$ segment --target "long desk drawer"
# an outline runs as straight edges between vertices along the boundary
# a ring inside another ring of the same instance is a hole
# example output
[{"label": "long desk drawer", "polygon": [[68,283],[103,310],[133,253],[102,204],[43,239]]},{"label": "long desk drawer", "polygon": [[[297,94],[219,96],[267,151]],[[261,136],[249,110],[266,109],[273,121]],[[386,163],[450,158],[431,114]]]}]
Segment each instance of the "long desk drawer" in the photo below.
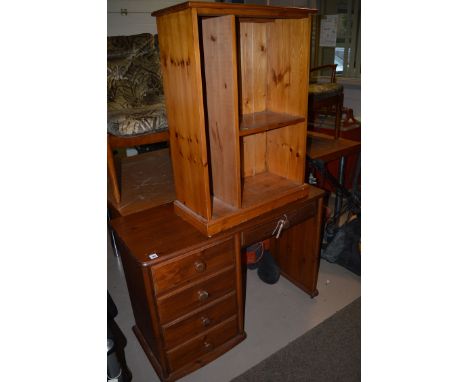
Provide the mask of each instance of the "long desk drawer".
[{"label": "long desk drawer", "polygon": [[161,322],[163,324],[167,323],[196,309],[206,305],[220,297],[235,289],[235,268],[233,267],[221,273],[204,280],[204,281],[195,283],[189,287],[157,299],[157,303]]},{"label": "long desk drawer", "polygon": [[317,211],[317,200],[311,200],[307,205],[299,207],[287,208],[282,211],[272,214],[257,224],[247,228],[241,232],[241,243],[242,247],[245,247],[268,238],[275,236],[280,228],[281,221],[285,222],[284,223],[280,233],[284,230],[307,219],[316,215]]},{"label": "long desk drawer", "polygon": [[190,284],[196,280],[206,276],[234,264],[235,259],[234,254],[234,241],[230,239],[217,245],[183,256],[178,257],[161,265],[152,266],[152,273],[156,291],[158,295],[179,287]]}]

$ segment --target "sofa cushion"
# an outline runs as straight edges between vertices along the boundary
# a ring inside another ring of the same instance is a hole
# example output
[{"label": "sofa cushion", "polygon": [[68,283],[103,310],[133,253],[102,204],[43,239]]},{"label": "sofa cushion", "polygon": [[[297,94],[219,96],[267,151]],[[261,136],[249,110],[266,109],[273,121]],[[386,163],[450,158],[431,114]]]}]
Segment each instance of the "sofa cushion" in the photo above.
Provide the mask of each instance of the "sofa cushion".
[{"label": "sofa cushion", "polygon": [[147,105],[136,108],[129,108],[118,110],[108,112],[108,120],[107,124],[109,133],[118,136],[127,136],[157,132],[162,132],[167,130],[168,128],[165,105],[163,96],[159,96],[152,105]]},{"label": "sofa cushion", "polygon": [[309,85],[309,95],[313,95],[315,100],[320,100],[335,96],[343,93],[343,85],[335,83],[314,83]]},{"label": "sofa cushion", "polygon": [[154,38],[152,34],[148,33],[142,33],[142,34],[127,36],[109,36],[107,39],[107,56],[108,60],[111,59],[127,58],[140,52],[146,52],[153,49],[154,42]]},{"label": "sofa cushion", "polygon": [[137,108],[154,104],[163,93],[162,76],[160,68],[159,54],[159,50],[157,42],[151,34],[143,34],[131,36],[120,36],[108,37],[107,94],[108,112],[131,108]]}]

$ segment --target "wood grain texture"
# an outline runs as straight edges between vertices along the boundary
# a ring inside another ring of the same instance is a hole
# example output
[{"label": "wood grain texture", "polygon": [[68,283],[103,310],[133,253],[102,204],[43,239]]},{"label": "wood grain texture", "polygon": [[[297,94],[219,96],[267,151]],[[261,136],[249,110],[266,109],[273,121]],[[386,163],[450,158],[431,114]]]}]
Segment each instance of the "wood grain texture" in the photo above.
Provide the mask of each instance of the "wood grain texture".
[{"label": "wood grain texture", "polygon": [[124,148],[155,143],[167,141],[169,140],[169,133],[166,131],[160,132],[128,136],[115,136],[111,134],[108,134],[108,142],[112,148]]},{"label": "wood grain texture", "polygon": [[[304,196],[304,189],[290,188],[291,195],[278,194],[278,199],[254,204],[244,197],[246,178],[267,172],[287,179],[294,183],[302,183],[305,171],[306,132],[310,23],[309,11],[230,5],[206,5],[199,3],[190,3],[157,13],[161,44],[161,56],[167,105],[177,123],[169,123],[176,195],[175,208],[180,215],[207,235],[212,235],[265,211]],[[199,78],[204,70],[206,111],[200,95],[203,91]],[[192,94],[187,114],[179,99]],[[203,69],[200,62],[199,29],[202,35]],[[243,126],[239,128],[239,104],[241,110]],[[208,144],[210,153],[210,164],[206,163]],[[242,135],[251,135],[256,137],[239,140]],[[190,74],[184,77],[180,75],[181,69]],[[242,21],[235,23],[235,16],[239,16]],[[197,168],[200,157],[203,168]],[[205,141],[207,129],[210,142]],[[206,113],[208,129],[203,119]],[[186,58],[185,49],[193,62]],[[221,17],[203,17],[208,15],[216,15]],[[189,124],[194,120],[200,122]]]},{"label": "wood grain texture", "polygon": [[[294,248],[284,256],[297,256],[299,260],[285,258],[286,264],[282,270],[283,275],[312,295],[317,292],[313,284],[316,279],[318,268],[309,269],[309,265],[318,260],[319,240],[312,242],[309,236],[320,237],[321,202],[324,192],[317,188],[307,186],[308,197],[286,205],[247,220],[209,239],[175,215],[171,204],[165,205],[113,220],[111,224],[117,236],[124,260],[124,267],[137,325],[134,330],[151,363],[163,381],[172,381],[204,365],[225,352],[244,339],[242,271],[240,253],[240,247],[252,244],[245,241],[241,244],[241,236],[255,242],[264,238],[262,231],[255,231],[257,227],[271,226],[273,221],[284,214],[290,216],[291,225],[298,223],[302,228],[292,235],[289,227],[279,240],[286,240],[285,248]],[[206,250],[215,254],[217,248],[222,251],[226,242],[231,249],[234,240],[235,264],[205,277],[193,279],[188,284],[175,280],[177,287],[159,295],[153,279],[158,276],[151,272],[151,268],[168,266],[167,270],[180,260],[181,268],[192,255]],[[197,293],[200,287],[204,287],[212,298],[200,302]],[[213,320],[213,324],[201,325],[206,314]],[[147,254],[153,252],[160,254],[158,258],[149,261]],[[229,329],[216,330],[229,320]],[[306,223],[312,215],[312,229]],[[305,240],[308,244],[304,246],[298,243]],[[308,269],[304,272],[301,263]],[[216,336],[210,335],[216,331]]]},{"label": "wood grain texture", "polygon": [[252,22],[243,22],[239,24],[239,43],[241,82],[241,114],[247,114],[264,111],[266,107],[267,75],[267,29],[266,25]]},{"label": "wood grain texture", "polygon": [[199,47],[198,24],[195,9],[187,9],[182,11],[161,16],[157,18],[161,63],[171,146],[171,152],[174,174],[174,180],[177,199],[197,213],[206,218],[211,218],[211,211],[209,179],[203,101],[200,56]]},{"label": "wood grain texture", "polygon": [[121,201],[117,202],[114,195],[112,183],[108,183],[108,203],[113,216],[124,216],[173,201],[176,198],[175,193],[169,149],[158,150],[121,159],[121,169]]},{"label": "wood grain texture", "polygon": [[320,221],[321,216],[318,215],[314,218],[310,218],[299,224],[293,226],[282,233],[279,239],[270,241],[270,249],[277,262],[282,274],[299,287],[312,296],[317,295],[317,279],[319,264],[319,252],[317,249],[317,243],[320,243],[320,235],[317,226]]},{"label": "wood grain texture", "polygon": [[300,199],[306,198],[309,192],[309,185],[298,182],[294,182],[271,173],[266,172],[261,174],[245,178],[243,186],[243,201],[241,210],[228,210],[222,207],[218,209],[216,204],[213,204],[213,218],[209,220],[204,219],[177,201],[174,202],[174,210],[178,215],[198,229],[205,235],[211,236],[225,230],[229,229],[254,218],[262,214]]},{"label": "wood grain texture", "polygon": [[301,116],[297,116],[284,113],[280,113],[269,111],[264,111],[248,114],[244,114],[242,117],[242,121],[240,125],[240,136],[244,136],[264,132],[282,127],[304,122],[305,118]]},{"label": "wood grain texture", "polygon": [[242,137],[241,152],[241,156],[242,178],[259,174],[265,172],[267,168],[266,159],[267,146],[266,133],[256,133],[258,134],[249,135]]},{"label": "wood grain texture", "polygon": [[159,16],[191,8],[196,9],[199,16],[213,16],[227,14],[231,14],[239,16],[255,16],[264,17],[285,18],[306,17],[310,14],[317,13],[316,9],[303,8],[256,5],[251,4],[249,5],[231,3],[205,2],[191,1],[179,4],[167,8],[152,12],[151,16]]},{"label": "wood grain texture", "polygon": [[313,159],[319,159],[328,162],[353,153],[360,151],[361,146],[360,142],[358,142],[342,138],[334,139],[334,138],[324,134],[309,132],[308,137],[307,154]]},{"label": "wood grain texture", "polygon": [[273,23],[266,24],[268,31],[268,76],[267,109],[271,111],[286,113],[303,117],[305,121],[295,125],[268,132],[267,144],[268,148],[267,161],[269,171],[296,181],[303,179],[305,171],[306,131],[308,86],[311,20],[307,19],[291,20],[278,19]]},{"label": "wood grain texture", "polygon": [[[239,22],[239,32],[240,80],[241,120],[240,135],[243,135],[243,131],[242,124],[245,124],[245,115],[265,111],[266,105],[267,77],[267,46],[266,25],[254,22]],[[241,159],[242,177],[250,176],[266,171],[266,134],[258,133],[256,134],[251,136],[245,137],[241,140]],[[267,21],[272,22],[268,18]]]},{"label": "wood grain texture", "polygon": [[268,59],[268,72],[267,109],[273,111],[282,112],[307,117],[307,107],[309,68],[310,40],[310,33],[311,23],[309,18],[304,19],[292,20],[277,19],[272,23],[265,24],[268,29],[268,47],[267,51]]},{"label": "wood grain texture", "polygon": [[192,340],[177,347],[167,352],[169,363],[172,370],[176,370],[189,363],[195,360],[199,357],[214,350],[217,347],[221,345],[238,334],[237,321],[237,317],[233,316],[220,324]]},{"label": "wood grain texture", "polygon": [[116,169],[116,166],[112,150],[108,139],[107,144],[107,159],[108,181],[108,199],[114,200],[116,205],[119,205],[121,200],[121,196],[118,177]]},{"label": "wood grain texture", "polygon": [[302,204],[299,206],[295,206],[284,208],[279,214],[271,214],[261,222],[246,228],[241,231],[241,243],[244,247],[272,237],[273,233],[278,227],[278,221],[285,220],[284,230],[314,216],[317,214],[317,207],[315,201],[307,204]]},{"label": "wood grain texture", "polygon": [[[235,270],[232,265],[230,268],[218,272],[192,284],[186,288],[174,291],[174,293],[166,294],[157,300],[159,315],[162,325],[176,319],[181,316],[190,312],[197,308],[204,306],[211,302],[235,289]],[[199,298],[202,291],[207,293],[206,299]]]},{"label": "wood grain texture", "polygon": [[119,239],[118,243],[127,286],[135,320],[140,332],[145,338],[147,345],[153,354],[157,356],[160,361],[159,364],[161,371],[168,371],[168,365],[163,353],[162,332],[159,322],[158,312],[156,310],[156,302],[154,296],[151,278],[149,273],[149,269],[140,267],[140,265],[134,258],[123,242]]},{"label": "wood grain texture", "polygon": [[209,363],[228,351],[246,338],[245,332],[237,335],[233,338],[227,341],[213,350],[199,357],[193,361],[172,372],[167,371],[167,374],[163,369],[157,358],[148,345],[144,337],[136,325],[132,328],[140,344],[154,369],[162,382],[173,382]]},{"label": "wood grain texture", "polygon": [[280,129],[272,130],[267,132],[267,152],[266,161],[268,165],[268,171],[279,176],[283,177],[295,182],[303,182],[305,174],[305,165],[306,153],[304,145],[306,144],[306,136],[304,123],[300,123],[287,126]]},{"label": "wood grain texture", "polygon": [[229,15],[220,17],[202,19],[203,42],[207,113],[209,135],[210,157],[210,165],[212,181],[212,192],[214,196],[239,209],[241,202],[240,167],[240,153],[238,133],[239,129],[239,122],[237,76],[236,40],[235,21],[234,16]]},{"label": "wood grain texture", "polygon": [[203,309],[192,312],[188,315],[163,326],[165,348],[170,349],[186,341],[187,339],[192,338],[213,327],[232,316],[236,315],[237,309],[236,293],[232,292],[211,303]]},{"label": "wood grain texture", "polygon": [[[211,240],[196,229],[192,225],[181,219],[175,214],[173,204],[169,203],[158,207],[146,210],[130,215],[114,219],[110,222],[115,233],[122,238],[126,246],[131,249],[132,254],[143,266],[148,265],[156,265],[184,253],[191,251],[200,250],[215,245],[226,237],[225,235],[219,235],[216,240]],[[149,255],[155,253],[159,256],[154,260],[150,259]]]},{"label": "wood grain texture", "polygon": [[241,251],[241,236],[238,232],[234,234],[235,241],[236,271],[236,291],[237,307],[237,311],[238,325],[239,333],[244,333],[244,313],[245,309],[244,296],[244,285],[242,264]]},{"label": "wood grain texture", "polygon": [[158,296],[159,297],[168,291],[190,284],[198,279],[204,277],[229,266],[234,265],[235,260],[234,255],[234,241],[230,239],[214,246],[192,253],[189,252],[187,255],[179,256],[175,259],[166,262],[161,265],[157,265],[152,268],[153,279],[155,283],[155,289]]}]

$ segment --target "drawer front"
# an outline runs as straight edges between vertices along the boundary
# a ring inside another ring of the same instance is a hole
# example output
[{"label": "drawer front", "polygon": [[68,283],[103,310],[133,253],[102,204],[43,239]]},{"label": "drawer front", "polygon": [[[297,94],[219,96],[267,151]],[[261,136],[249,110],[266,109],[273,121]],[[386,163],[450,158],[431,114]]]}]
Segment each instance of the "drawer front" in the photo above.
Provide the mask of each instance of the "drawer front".
[{"label": "drawer front", "polygon": [[226,267],[233,264],[235,260],[234,251],[234,241],[231,239],[222,243],[195,253],[186,256],[180,257],[159,266],[152,267],[152,274],[156,289],[158,295],[175,288],[190,284],[194,281],[200,278],[213,273]]},{"label": "drawer front", "polygon": [[311,203],[304,207],[287,209],[273,215],[268,219],[254,226],[249,227],[243,230],[241,234],[241,243],[242,247],[245,247],[260,241],[276,236],[280,227],[280,221],[284,221],[284,224],[281,232],[286,229],[307,219],[316,215],[317,207],[317,203],[314,199]]},{"label": "drawer front", "polygon": [[176,370],[189,363],[197,360],[197,358],[209,353],[218,347],[236,336],[238,332],[237,316],[234,316],[213,329],[176,348],[167,352],[168,359],[171,370]]},{"label": "drawer front", "polygon": [[201,282],[195,283],[190,287],[165,296],[157,299],[159,314],[161,323],[164,324],[169,322],[196,309],[206,305],[231,291],[235,290],[235,268],[233,267],[225,271]]},{"label": "drawer front", "polygon": [[237,304],[236,295],[234,292],[221,301],[212,306],[197,313],[181,321],[163,327],[166,348],[170,349],[188,340],[217,325],[228,318],[236,314],[237,310]]}]

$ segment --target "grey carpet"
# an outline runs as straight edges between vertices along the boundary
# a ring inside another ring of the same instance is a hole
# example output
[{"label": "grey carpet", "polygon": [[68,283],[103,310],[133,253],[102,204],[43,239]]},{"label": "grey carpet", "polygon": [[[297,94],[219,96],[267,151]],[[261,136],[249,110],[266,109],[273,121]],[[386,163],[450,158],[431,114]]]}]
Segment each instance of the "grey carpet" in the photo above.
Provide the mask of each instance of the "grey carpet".
[{"label": "grey carpet", "polygon": [[361,302],[359,298],[317,326],[244,373],[231,381],[234,382],[299,382],[303,381],[312,382],[349,382],[360,381],[360,366],[361,362],[360,351],[360,336],[361,332],[360,319]]}]

